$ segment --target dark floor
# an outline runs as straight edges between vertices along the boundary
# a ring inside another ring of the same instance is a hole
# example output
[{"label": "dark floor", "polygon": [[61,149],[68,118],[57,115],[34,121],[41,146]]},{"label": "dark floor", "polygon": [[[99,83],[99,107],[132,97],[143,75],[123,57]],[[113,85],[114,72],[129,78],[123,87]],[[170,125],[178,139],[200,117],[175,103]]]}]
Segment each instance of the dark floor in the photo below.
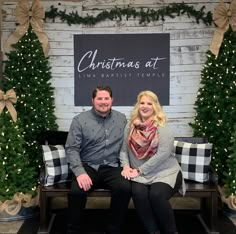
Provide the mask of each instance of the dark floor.
[{"label": "dark floor", "polygon": [[[201,223],[197,217],[195,212],[191,211],[185,211],[179,210],[175,211],[176,217],[176,221],[179,233],[180,234],[205,234],[206,232],[203,227]],[[86,212],[84,222],[84,233],[89,234],[99,234],[103,233],[107,222],[110,216],[108,210],[91,210],[87,209]],[[134,209],[129,210],[127,221],[125,227],[124,234],[143,234],[144,232],[142,226],[137,218],[136,214]],[[50,234],[66,234],[66,211],[63,209],[56,211],[56,217],[51,230]],[[236,234],[236,227],[226,216],[219,212],[219,234]],[[38,216],[37,218],[26,220],[18,232],[18,234],[36,234],[38,229]]]}]

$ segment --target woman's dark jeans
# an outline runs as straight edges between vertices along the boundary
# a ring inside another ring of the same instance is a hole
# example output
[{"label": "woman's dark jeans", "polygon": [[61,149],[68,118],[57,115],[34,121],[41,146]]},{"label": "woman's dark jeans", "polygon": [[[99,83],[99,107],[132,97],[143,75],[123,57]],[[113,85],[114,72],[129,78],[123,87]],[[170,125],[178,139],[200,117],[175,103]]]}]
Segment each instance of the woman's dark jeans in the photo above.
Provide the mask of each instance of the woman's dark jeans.
[{"label": "woman's dark jeans", "polygon": [[137,213],[147,232],[148,233],[154,233],[160,230],[161,232],[166,234],[173,233],[177,233],[177,230],[175,220],[174,212],[169,201],[169,200],[178,190],[182,184],[182,173],[179,171],[176,181],[175,187],[173,188],[167,184],[161,182],[150,184],[152,185],[147,185],[135,182],[132,182],[132,197]]}]

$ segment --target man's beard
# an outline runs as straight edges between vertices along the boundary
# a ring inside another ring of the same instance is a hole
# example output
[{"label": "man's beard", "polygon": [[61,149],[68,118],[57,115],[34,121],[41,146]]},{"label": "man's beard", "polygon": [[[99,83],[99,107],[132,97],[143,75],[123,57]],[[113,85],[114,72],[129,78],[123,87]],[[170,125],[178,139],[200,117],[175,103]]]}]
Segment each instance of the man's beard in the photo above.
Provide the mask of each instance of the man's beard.
[{"label": "man's beard", "polygon": [[111,111],[111,107],[105,111],[101,111],[95,108],[94,108],[97,113],[102,116],[107,116]]}]

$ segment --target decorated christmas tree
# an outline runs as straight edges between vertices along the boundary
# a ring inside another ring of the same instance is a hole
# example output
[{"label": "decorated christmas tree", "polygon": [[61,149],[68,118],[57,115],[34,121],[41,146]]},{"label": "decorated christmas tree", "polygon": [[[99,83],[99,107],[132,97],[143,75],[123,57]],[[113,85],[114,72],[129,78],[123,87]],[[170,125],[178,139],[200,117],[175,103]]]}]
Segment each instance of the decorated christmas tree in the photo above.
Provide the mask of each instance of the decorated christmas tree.
[{"label": "decorated christmas tree", "polygon": [[229,153],[229,149],[232,145],[232,135],[234,124],[236,121],[236,50],[235,46],[236,44],[236,33],[229,29],[224,35],[224,38],[219,53],[217,57],[209,51],[207,53],[207,61],[202,71],[200,86],[195,104],[196,115],[194,119],[194,123],[190,125],[193,127],[195,137],[204,135],[208,138],[209,142],[213,143],[213,151],[212,164],[219,176],[220,182],[224,181],[225,172],[228,171],[228,166],[226,163]]},{"label": "decorated christmas tree", "polygon": [[18,115],[20,118],[22,123],[22,127],[24,131],[24,138],[27,144],[26,150],[30,158],[30,163],[36,167],[42,165],[39,147],[37,144],[37,138],[42,131],[50,129],[57,129],[56,118],[54,114],[55,107],[54,102],[53,89],[50,82],[51,76],[50,68],[48,59],[44,57],[44,54],[40,43],[37,37],[30,27],[28,31],[13,47],[16,49],[7,54],[8,59],[5,63],[3,86],[6,90],[13,87],[17,94],[18,100],[18,104],[16,108]]},{"label": "decorated christmas tree", "polygon": [[7,199],[12,199],[16,193],[30,194],[34,195],[36,191],[37,184],[35,180],[36,173],[34,168],[29,165],[29,160],[28,155],[26,152],[26,146],[24,138],[23,131],[20,127],[20,120],[16,118],[16,113],[13,111],[9,112],[5,106],[8,106],[8,109],[12,108],[14,111],[14,108],[10,101],[14,99],[14,91],[10,90],[5,94],[0,90],[0,128],[0,190],[0,201],[3,202]]},{"label": "decorated christmas tree", "polygon": [[6,46],[11,47],[10,52],[6,53],[7,59],[4,63],[4,77],[2,81],[2,85],[5,91],[13,87],[17,95],[18,103],[16,107],[18,115],[21,120],[21,126],[24,132],[24,139],[26,142],[26,153],[29,157],[30,166],[37,168],[39,173],[42,162],[42,158],[39,147],[37,143],[37,138],[44,130],[56,130],[58,127],[56,123],[56,117],[54,113],[55,109],[53,87],[52,89],[50,81],[52,77],[51,73],[51,69],[47,55],[48,49],[48,40],[46,35],[42,30],[42,25],[44,14],[44,12],[38,0],[33,0],[31,8],[27,5],[29,1],[20,0],[16,10],[16,18],[18,19],[19,25],[14,33],[11,34],[6,43]]}]

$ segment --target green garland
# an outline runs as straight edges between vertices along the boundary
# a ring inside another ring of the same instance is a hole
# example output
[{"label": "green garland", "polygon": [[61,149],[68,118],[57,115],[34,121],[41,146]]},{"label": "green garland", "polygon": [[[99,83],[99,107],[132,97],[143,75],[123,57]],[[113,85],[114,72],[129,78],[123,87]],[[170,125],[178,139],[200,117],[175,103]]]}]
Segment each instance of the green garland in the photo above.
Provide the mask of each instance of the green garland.
[{"label": "green garland", "polygon": [[152,9],[148,9],[144,10],[142,7],[139,11],[134,8],[129,6],[125,8],[120,8],[116,7],[110,11],[104,10],[95,17],[90,15],[83,17],[79,16],[78,12],[72,12],[67,14],[66,10],[62,11],[58,11],[58,9],[51,5],[51,10],[45,13],[45,18],[53,19],[53,22],[55,22],[55,18],[58,17],[60,18],[62,22],[67,22],[68,25],[77,24],[81,24],[89,26],[92,26],[100,22],[108,19],[111,20],[117,20],[117,19],[121,21],[123,16],[128,20],[130,18],[139,18],[140,25],[141,24],[146,22],[149,23],[152,21],[157,21],[160,19],[165,22],[165,16],[173,18],[180,15],[187,14],[189,18],[191,17],[195,17],[197,24],[201,21],[207,25],[212,25],[212,13],[210,12],[204,13],[205,5],[198,11],[193,8],[193,6],[189,6],[184,3],[173,3],[169,5],[157,10]]}]

